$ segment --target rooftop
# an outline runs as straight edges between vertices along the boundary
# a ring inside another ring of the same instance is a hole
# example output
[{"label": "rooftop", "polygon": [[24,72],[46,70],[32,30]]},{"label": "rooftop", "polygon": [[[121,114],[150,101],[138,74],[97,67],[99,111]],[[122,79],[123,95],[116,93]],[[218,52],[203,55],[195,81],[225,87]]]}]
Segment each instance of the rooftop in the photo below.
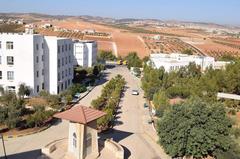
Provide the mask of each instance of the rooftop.
[{"label": "rooftop", "polygon": [[74,122],[84,124],[86,124],[99,118],[107,114],[103,112],[95,109],[84,106],[79,105],[74,107],[73,108],[63,112],[59,113],[55,115],[54,116],[54,117],[64,119],[64,120],[68,120]]}]

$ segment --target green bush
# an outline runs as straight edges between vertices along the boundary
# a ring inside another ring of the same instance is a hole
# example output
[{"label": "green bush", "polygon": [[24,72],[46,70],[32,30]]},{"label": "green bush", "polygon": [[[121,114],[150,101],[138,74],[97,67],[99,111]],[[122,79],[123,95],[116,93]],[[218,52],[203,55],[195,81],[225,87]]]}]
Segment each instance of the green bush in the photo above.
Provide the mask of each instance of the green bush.
[{"label": "green bush", "polygon": [[51,111],[45,111],[45,107],[40,106],[33,108],[35,109],[35,113],[31,115],[27,118],[26,125],[28,127],[40,127],[44,125],[47,119],[48,119],[53,116],[54,112],[50,110]]},{"label": "green bush", "polygon": [[123,89],[125,84],[126,84],[125,80],[121,75],[117,75],[117,76],[109,81],[103,88],[101,96],[91,102],[92,107],[93,107],[96,109],[104,111],[107,115],[99,119],[98,120],[97,122],[98,128],[105,128],[109,126],[113,119],[114,113],[120,99],[121,93]]}]

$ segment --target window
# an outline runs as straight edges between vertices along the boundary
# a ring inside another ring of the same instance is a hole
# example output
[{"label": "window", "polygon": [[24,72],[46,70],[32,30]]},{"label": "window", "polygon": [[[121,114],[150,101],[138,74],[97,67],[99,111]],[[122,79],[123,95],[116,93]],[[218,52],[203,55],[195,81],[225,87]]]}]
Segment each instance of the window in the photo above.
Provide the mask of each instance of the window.
[{"label": "window", "polygon": [[67,51],[67,44],[65,44],[65,51]]},{"label": "window", "polygon": [[64,66],[64,58],[62,58],[62,66]]},{"label": "window", "polygon": [[42,84],[42,88],[44,91],[45,87],[44,83],[42,83]]},{"label": "window", "polygon": [[68,85],[70,85],[70,80],[68,80]]},{"label": "window", "polygon": [[44,55],[42,55],[42,61],[44,61]]},{"label": "window", "polygon": [[62,71],[62,79],[64,79],[64,71]]},{"label": "window", "polygon": [[14,63],[14,57],[12,56],[7,56],[7,64],[9,65],[13,65]]},{"label": "window", "polygon": [[64,45],[62,45],[62,52],[64,52]]},{"label": "window", "polygon": [[77,138],[76,133],[73,133],[73,147],[76,148],[77,146]]},{"label": "window", "polygon": [[37,85],[37,94],[39,91],[39,85]]},{"label": "window", "polygon": [[39,50],[39,46],[40,45],[36,44],[36,50]]},{"label": "window", "polygon": [[61,77],[59,72],[58,75],[58,81],[62,80],[60,79]]},{"label": "window", "polygon": [[88,133],[86,136],[86,138],[85,143],[86,141],[85,145],[87,149],[87,152],[85,153],[90,154],[91,154],[92,150],[92,137],[91,133]]},{"label": "window", "polygon": [[67,81],[65,81],[65,89],[67,89]]},{"label": "window", "polygon": [[42,75],[46,74],[45,73],[44,69],[42,69]]},{"label": "window", "polygon": [[44,43],[42,43],[42,49],[44,49]]},{"label": "window", "polygon": [[68,69],[69,75],[71,75],[71,69],[70,68]]},{"label": "window", "polygon": [[36,57],[36,63],[40,62],[39,61],[39,57],[37,55]]},{"label": "window", "polygon": [[7,89],[9,92],[15,92],[15,86],[8,86]]},{"label": "window", "polygon": [[67,65],[68,59],[66,56],[65,61],[66,66]]},{"label": "window", "polygon": [[69,52],[71,49],[71,44],[69,44]]},{"label": "window", "polygon": [[71,63],[71,56],[69,56],[69,63]]},{"label": "window", "polygon": [[63,82],[61,85],[61,90],[63,90]]},{"label": "window", "polygon": [[69,76],[68,75],[68,72],[66,68],[65,73],[65,77]]},{"label": "window", "polygon": [[60,59],[58,59],[58,67],[59,69],[61,64],[60,63]]},{"label": "window", "polygon": [[14,72],[12,71],[7,71],[7,79],[10,80],[14,80]]},{"label": "window", "polygon": [[36,72],[36,77],[39,77],[39,71]]},{"label": "window", "polygon": [[8,42],[10,41],[6,42],[6,48],[7,50],[11,50],[15,47],[13,47],[13,42]]},{"label": "window", "polygon": [[0,71],[0,79],[2,79],[2,71]]},{"label": "window", "polygon": [[60,46],[58,44],[58,53],[60,53],[61,49],[60,51]]}]

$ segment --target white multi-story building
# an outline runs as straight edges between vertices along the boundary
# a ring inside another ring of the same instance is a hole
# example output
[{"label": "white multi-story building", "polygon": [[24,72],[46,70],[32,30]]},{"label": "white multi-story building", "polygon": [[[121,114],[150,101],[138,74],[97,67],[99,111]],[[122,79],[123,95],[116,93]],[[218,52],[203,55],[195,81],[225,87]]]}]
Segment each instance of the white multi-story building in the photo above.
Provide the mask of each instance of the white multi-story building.
[{"label": "white multi-story building", "polygon": [[[226,64],[230,63],[228,62],[224,62],[214,61],[216,60],[212,57],[205,56],[189,55],[176,53],[168,54],[158,53],[160,54],[151,54],[150,57],[150,61],[153,67],[158,69],[162,67],[164,68],[166,72],[174,71],[178,70],[182,67],[186,67],[187,66],[191,63],[195,63],[197,65],[201,67],[202,71],[206,70],[207,68],[212,67],[215,69],[222,68],[224,68]],[[219,66],[221,63],[221,67]]]},{"label": "white multi-story building", "polygon": [[43,90],[48,91],[52,94],[57,94],[66,89],[71,85],[73,77],[73,63],[72,65],[73,49],[72,40],[68,39],[53,37],[45,36],[34,34],[22,34],[4,33],[0,35],[0,85],[7,90],[17,92],[20,84],[24,83],[32,89],[32,95],[38,95],[39,92]]},{"label": "white multi-story building", "polygon": [[97,49],[98,51],[97,42],[95,41],[75,41],[73,45],[74,50],[74,54],[73,61],[74,66],[81,66],[85,68],[88,67],[92,67],[95,63],[96,65],[97,57]]}]

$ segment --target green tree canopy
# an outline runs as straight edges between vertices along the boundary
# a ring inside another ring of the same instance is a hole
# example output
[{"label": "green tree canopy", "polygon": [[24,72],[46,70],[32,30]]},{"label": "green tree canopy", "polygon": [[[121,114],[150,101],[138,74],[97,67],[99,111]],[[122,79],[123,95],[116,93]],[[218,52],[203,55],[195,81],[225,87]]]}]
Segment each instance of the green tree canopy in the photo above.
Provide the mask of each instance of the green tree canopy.
[{"label": "green tree canopy", "polygon": [[154,94],[153,99],[153,103],[156,109],[157,113],[158,116],[161,117],[163,116],[164,111],[168,108],[170,104],[169,105],[169,100],[167,96],[166,97],[166,93],[162,91],[158,91],[158,92]]},{"label": "green tree canopy", "polygon": [[125,61],[126,59],[128,63],[127,66],[130,70],[131,67],[142,67],[142,61],[138,56],[136,52],[131,52],[128,54],[129,55],[125,57]]},{"label": "green tree canopy", "polygon": [[99,52],[98,55],[98,60],[102,61],[101,60],[107,61],[105,60],[110,60],[111,61],[116,60],[116,58],[113,54],[112,51],[103,51],[103,50]]},{"label": "green tree canopy", "polygon": [[165,112],[163,118],[159,121],[158,125],[158,129],[159,141],[163,147],[166,153],[174,157],[181,157],[185,156],[197,158],[201,158],[209,156],[214,156],[214,152],[223,152],[228,151],[232,142],[230,134],[231,126],[231,121],[227,116],[224,107],[220,104],[211,104],[203,102],[199,99],[193,99],[179,105],[175,105],[169,110]]}]

